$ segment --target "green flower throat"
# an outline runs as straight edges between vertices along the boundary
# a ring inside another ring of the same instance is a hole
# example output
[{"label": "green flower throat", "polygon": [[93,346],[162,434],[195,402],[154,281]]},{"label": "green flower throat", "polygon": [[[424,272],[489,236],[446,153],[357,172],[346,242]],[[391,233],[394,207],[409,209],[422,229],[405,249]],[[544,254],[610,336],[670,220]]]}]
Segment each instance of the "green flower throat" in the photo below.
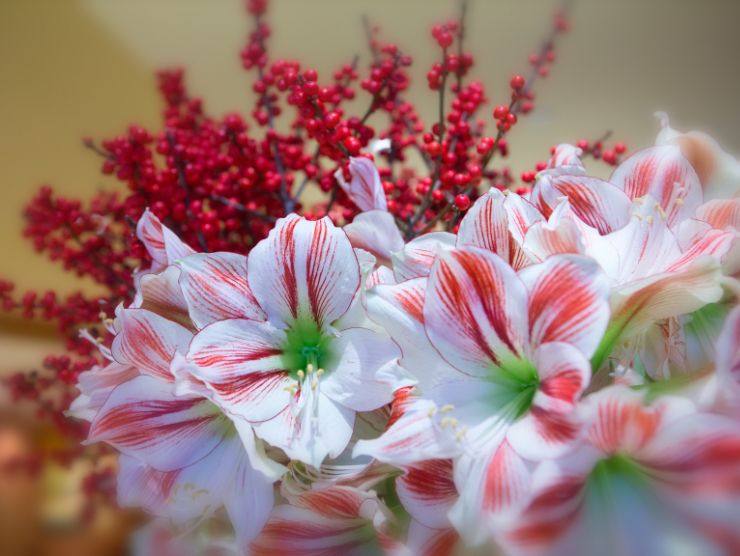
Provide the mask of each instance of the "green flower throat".
[{"label": "green flower throat", "polygon": [[283,366],[294,380],[301,381],[305,373],[330,367],[335,358],[335,354],[332,349],[332,337],[321,330],[313,319],[297,319],[286,333],[286,337],[283,347]]}]

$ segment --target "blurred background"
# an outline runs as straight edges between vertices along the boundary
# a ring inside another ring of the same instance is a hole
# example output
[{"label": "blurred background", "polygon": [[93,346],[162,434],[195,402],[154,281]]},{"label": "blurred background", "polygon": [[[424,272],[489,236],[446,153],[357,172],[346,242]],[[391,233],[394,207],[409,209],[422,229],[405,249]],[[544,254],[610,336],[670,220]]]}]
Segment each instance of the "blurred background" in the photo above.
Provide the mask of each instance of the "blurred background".
[{"label": "blurred background", "polygon": [[[248,22],[240,0],[0,0],[0,276],[15,281],[20,287],[69,291],[91,288],[34,253],[21,234],[23,206],[40,184],[52,184],[61,194],[84,198],[100,188],[121,186],[99,174],[99,159],[81,146],[81,137],[109,138],[133,123],[158,129],[160,107],[153,74],[158,67],[184,65],[191,94],[203,96],[209,112],[248,111],[251,103],[250,77],[241,67],[238,54],[246,39]],[[668,111],[674,128],[708,130],[731,152],[740,152],[740,91],[739,34],[740,4],[737,0],[582,0],[573,4],[572,31],[557,45],[558,59],[549,78],[537,84],[537,109],[510,134],[511,166],[517,172],[546,157],[551,144],[596,138],[609,129],[632,150],[652,143],[658,128],[653,112]],[[395,42],[415,58],[414,82],[409,96],[427,122],[435,115],[437,96],[426,91],[425,73],[436,55],[428,33],[431,24],[456,14],[454,0],[273,0],[269,17],[274,31],[269,46],[273,57],[297,58],[325,75],[357,54],[366,55],[361,14],[382,27],[382,36]],[[74,470],[48,469],[39,480],[0,477],[0,554],[120,554],[131,520],[116,514],[99,517],[92,527],[79,525],[80,497]],[[466,41],[477,60],[471,76],[484,82],[492,105],[507,101],[509,75],[527,70],[527,59],[547,30],[555,3],[550,0],[472,0]],[[0,374],[32,367],[57,347],[53,328],[0,315]],[[43,429],[0,397],[0,464],[44,438]]]}]

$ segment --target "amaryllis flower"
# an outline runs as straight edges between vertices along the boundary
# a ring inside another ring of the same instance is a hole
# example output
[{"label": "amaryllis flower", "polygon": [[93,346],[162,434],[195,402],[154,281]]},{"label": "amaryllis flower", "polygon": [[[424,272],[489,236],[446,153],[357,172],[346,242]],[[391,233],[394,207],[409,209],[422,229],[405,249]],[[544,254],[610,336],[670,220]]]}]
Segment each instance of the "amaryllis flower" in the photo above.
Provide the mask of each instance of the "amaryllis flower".
[{"label": "amaryllis flower", "polygon": [[175,376],[170,373],[169,367],[176,352],[186,350],[192,334],[185,328],[145,309],[121,309],[114,324],[116,332],[110,355],[114,360],[110,365],[87,372],[80,380],[81,395],[74,407],[74,415],[92,421],[87,443],[106,442],[119,451],[118,500],[121,505],[139,507],[182,526],[196,522],[224,506],[234,524],[239,542],[244,544],[258,532],[273,505],[273,483],[279,475],[279,467],[266,460],[256,444],[253,433],[248,427],[239,433],[232,422],[197,387],[184,396],[177,391]]},{"label": "amaryllis flower", "polygon": [[656,139],[656,145],[677,145],[693,167],[701,183],[705,200],[734,197],[740,189],[740,162],[734,157],[722,149],[715,139],[704,133],[695,131],[683,133],[671,128],[668,116],[664,113],[657,113],[662,128]]},{"label": "amaryllis flower", "polygon": [[344,322],[360,288],[360,270],[356,256],[344,232],[325,219],[312,222],[291,214],[278,222],[267,238],[254,247],[249,256],[247,269],[248,283],[256,305],[267,318],[230,318],[211,323],[197,334],[190,345],[187,359],[194,365],[193,374],[212,391],[214,400],[229,414],[252,424],[260,437],[283,450],[292,458],[319,467],[326,455],[337,456],[344,450],[351,436],[356,412],[374,410],[391,400],[392,386],[375,376],[385,368],[392,372],[399,353],[394,343],[376,328],[357,326],[355,317]]},{"label": "amaryllis flower", "polygon": [[514,553],[570,555],[575,554],[654,555],[685,554],[735,554],[740,546],[737,509],[740,502],[740,434],[736,421],[722,416],[698,412],[686,399],[664,396],[647,405],[641,394],[623,386],[614,386],[589,396],[583,408],[589,426],[581,447],[567,456],[540,464],[532,479],[533,497],[521,514],[512,522],[504,538]]},{"label": "amaryllis flower", "polygon": [[335,486],[324,489],[306,491],[296,496],[288,496],[288,503],[276,507],[261,533],[250,546],[250,554],[257,556],[273,556],[277,554],[288,556],[316,556],[342,554],[357,556],[372,554],[399,554],[399,545],[390,535],[389,525],[393,515],[373,492],[345,486]]},{"label": "amaryllis flower", "polygon": [[[370,453],[383,460],[403,464],[430,459],[436,447],[438,458],[455,458],[454,479],[461,496],[452,513],[453,523],[471,540],[483,540],[485,521],[480,515],[495,513],[518,503],[527,491],[528,459],[551,457],[567,449],[578,435],[578,425],[570,415],[591,374],[588,359],[599,342],[608,320],[608,284],[595,263],[577,256],[554,256],[542,264],[525,268],[519,275],[497,255],[478,248],[460,248],[441,253],[433,267],[425,297],[419,298],[419,289],[412,298],[405,282],[396,286],[378,286],[381,291],[399,290],[396,305],[368,295],[368,305],[382,305],[371,313],[392,330],[418,322],[426,333],[403,343],[402,363],[420,383],[421,400],[409,401],[400,417],[379,440],[358,445],[357,453]],[[426,342],[430,342],[445,365],[430,367],[424,363],[430,357]],[[457,454],[450,447],[450,436],[457,441]],[[405,345],[413,341],[417,342],[417,349]]]},{"label": "amaryllis flower", "polygon": [[620,230],[603,237],[586,249],[587,254],[597,260],[608,276],[612,287],[611,301],[612,321],[604,342],[597,353],[595,366],[599,365],[618,343],[644,330],[654,322],[690,313],[720,299],[722,295],[720,262],[730,249],[735,237],[733,232],[711,230],[684,251],[662,217],[660,205],[648,196],[637,201],[629,224]]},{"label": "amaryllis flower", "polygon": [[348,168],[351,177],[349,183],[345,178],[341,169],[337,170],[334,177],[347,195],[357,206],[362,211],[380,210],[387,211],[387,203],[381,180],[377,169],[372,161],[364,157],[350,157]]},{"label": "amaryllis flower", "polygon": [[[736,232],[703,227],[701,235],[682,244],[676,234],[699,206],[701,192],[693,171],[674,146],[644,150],[624,162],[615,173],[621,187],[632,194],[650,192],[660,195],[659,201],[649,195],[631,201],[621,190],[606,182],[592,183],[594,179],[579,175],[560,175],[554,178],[545,176],[532,193],[549,222],[533,224],[524,240],[524,249],[534,260],[543,260],[556,253],[570,252],[588,255],[599,263],[609,278],[611,286],[612,323],[606,338],[596,355],[595,366],[599,366],[617,344],[649,328],[655,322],[689,313],[719,299],[722,295],[720,261],[726,258]],[[688,214],[684,208],[688,206],[693,207]]]},{"label": "amaryllis flower", "polygon": [[515,193],[505,194],[493,187],[489,192],[479,197],[461,221],[456,244],[461,247],[468,246],[479,247],[496,253],[517,271],[533,262],[522,248],[527,231],[536,223],[544,221],[542,214],[528,201]]}]

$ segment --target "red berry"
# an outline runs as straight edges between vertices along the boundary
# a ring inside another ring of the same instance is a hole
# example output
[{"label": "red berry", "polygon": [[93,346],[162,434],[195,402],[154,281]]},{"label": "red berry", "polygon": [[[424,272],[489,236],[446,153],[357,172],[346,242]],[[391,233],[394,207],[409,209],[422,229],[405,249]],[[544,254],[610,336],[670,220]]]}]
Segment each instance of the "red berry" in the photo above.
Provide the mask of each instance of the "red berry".
[{"label": "red berry", "polygon": [[454,202],[457,209],[461,211],[467,211],[471,205],[471,201],[468,195],[462,194],[458,194],[455,198]]},{"label": "red berry", "polygon": [[493,114],[494,118],[500,120],[506,117],[509,113],[509,107],[506,105],[499,105],[494,108]]},{"label": "red berry", "polygon": [[525,85],[525,78],[522,76],[517,74],[511,78],[510,83],[511,88],[517,91],[521,90]]}]

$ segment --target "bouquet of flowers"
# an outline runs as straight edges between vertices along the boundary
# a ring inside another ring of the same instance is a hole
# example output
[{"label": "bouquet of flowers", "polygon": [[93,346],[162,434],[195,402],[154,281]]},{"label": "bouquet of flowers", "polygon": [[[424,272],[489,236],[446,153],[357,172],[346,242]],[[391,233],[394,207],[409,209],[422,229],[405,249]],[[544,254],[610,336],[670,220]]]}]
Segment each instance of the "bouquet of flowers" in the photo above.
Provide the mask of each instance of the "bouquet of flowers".
[{"label": "bouquet of flowers", "polygon": [[[428,72],[429,88],[439,96],[439,118],[428,130],[405,97],[411,58],[366,23],[370,60],[367,76],[360,80],[356,58],[323,83],[315,71],[294,61],[269,59],[264,0],[246,2],[255,25],[241,58],[256,74],[255,134],[243,116],[208,117],[200,100],[187,95],[180,70],[159,74],[166,105],[163,131],[154,134],[137,126],[111,141],[84,143],[103,158],[103,170],[127,184],[126,195],[99,194],[87,207],[43,189],[28,208],[28,232],[38,249],[105,286],[107,295],[58,300],[54,293],[14,295],[10,283],[0,287],[4,308],[56,320],[69,339],[69,355],[46,358],[42,371],[12,376],[8,384],[17,399],[31,399],[82,445],[65,456],[94,458],[113,449],[118,465],[94,471],[86,485],[97,493],[114,477],[118,504],[145,509],[156,518],[136,539],[141,553],[338,554],[450,554],[475,548],[514,554],[732,554],[740,550],[740,313],[738,308],[740,164],[703,133],[674,131],[664,116],[656,144],[627,156],[624,144],[605,145],[607,138],[554,146],[549,158],[517,177],[494,161],[507,154],[507,133],[534,107],[533,83],[550,72],[556,40],[568,27],[565,11],[556,14],[550,33],[530,59],[531,75],[511,77],[510,101],[492,109],[497,133],[486,136],[484,87],[467,79],[474,58],[464,50],[466,2],[458,18],[433,28],[441,59]],[[360,86],[371,97],[365,114],[348,116],[343,106]],[[591,176],[583,163],[591,158],[616,167],[608,180]],[[326,194],[309,206],[303,194],[313,187]],[[293,113],[284,132],[277,123],[287,103]],[[375,130],[368,122],[383,115],[388,126]]]}]

